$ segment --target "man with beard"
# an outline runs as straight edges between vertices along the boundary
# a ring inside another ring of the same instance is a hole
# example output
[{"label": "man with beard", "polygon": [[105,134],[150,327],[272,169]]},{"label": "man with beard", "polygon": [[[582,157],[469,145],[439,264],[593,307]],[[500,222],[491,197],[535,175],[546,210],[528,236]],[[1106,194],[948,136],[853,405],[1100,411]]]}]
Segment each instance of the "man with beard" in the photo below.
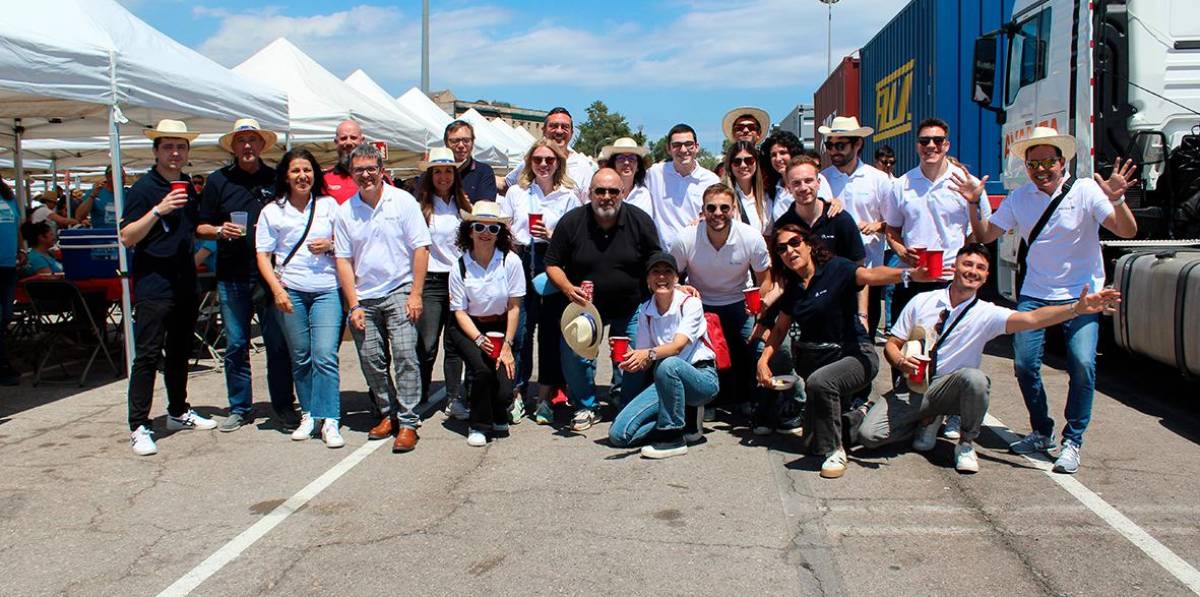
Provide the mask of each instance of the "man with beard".
[{"label": "man with beard", "polygon": [[337,163],[323,174],[326,192],[341,204],[359,191],[350,170],[350,156],[354,149],[363,142],[364,138],[361,127],[356,121],[348,119],[340,123],[337,127],[333,141],[337,150]]},{"label": "man with beard", "polygon": [[[546,272],[549,279],[571,301],[580,305],[594,304],[602,320],[597,326],[610,326],[610,336],[634,337],[637,329],[635,314],[648,293],[643,278],[649,256],[660,250],[654,223],[643,210],[623,208],[621,178],[615,170],[604,167],[592,177],[588,203],[568,212],[559,220],[546,255]],[[572,430],[586,430],[599,421],[595,391],[595,360],[576,355],[565,341],[560,342],[562,365],[570,397],[577,409],[572,422]],[[621,371],[614,365],[609,402],[619,404]],[[581,286],[584,281],[592,281],[593,289],[590,297]]]},{"label": "man with beard", "polygon": [[[554,142],[568,155],[567,164],[567,175],[574,181],[576,190],[581,201],[586,201],[591,178],[598,167],[589,157],[574,151],[569,145],[573,135],[573,123],[572,116],[566,108],[556,107],[549,111],[545,119],[543,136]],[[504,181],[505,191],[511,186],[517,183],[524,168],[523,162],[509,172]]]}]

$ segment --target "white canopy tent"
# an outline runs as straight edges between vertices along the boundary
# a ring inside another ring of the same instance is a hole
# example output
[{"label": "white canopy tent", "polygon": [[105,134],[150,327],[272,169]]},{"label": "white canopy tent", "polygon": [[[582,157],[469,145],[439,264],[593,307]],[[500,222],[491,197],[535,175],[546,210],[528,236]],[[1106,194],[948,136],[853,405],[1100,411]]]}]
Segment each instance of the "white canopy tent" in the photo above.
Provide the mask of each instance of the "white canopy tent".
[{"label": "white canopy tent", "polygon": [[533,143],[522,136],[511,126],[503,120],[497,117],[490,120],[494,128],[506,136],[510,143],[510,147],[522,149],[522,156]]},{"label": "white canopy tent", "polygon": [[534,143],[538,138],[531,133],[524,127],[514,126],[513,129],[518,135],[526,140],[528,144]]},{"label": "white canopy tent", "polygon": [[475,109],[471,108],[461,115],[459,119],[466,121],[474,127],[477,140],[499,147],[503,147],[507,158],[507,166],[514,167],[523,159],[524,151],[513,145],[503,133],[496,130],[490,121]]}]

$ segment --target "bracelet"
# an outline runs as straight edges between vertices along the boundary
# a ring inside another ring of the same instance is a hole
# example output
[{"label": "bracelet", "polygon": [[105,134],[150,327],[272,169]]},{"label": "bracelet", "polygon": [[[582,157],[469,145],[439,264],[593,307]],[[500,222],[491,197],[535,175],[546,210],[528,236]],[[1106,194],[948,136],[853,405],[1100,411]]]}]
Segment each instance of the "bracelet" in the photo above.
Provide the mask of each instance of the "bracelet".
[{"label": "bracelet", "polygon": [[1110,201],[1111,205],[1114,207],[1118,207],[1125,203],[1126,198],[1123,195],[1121,198],[1115,201]]},{"label": "bracelet", "polygon": [[151,209],[151,213],[157,218],[161,219],[163,217],[161,213],[157,211],[159,210],[155,207]]},{"label": "bracelet", "polygon": [[966,202],[970,205],[978,206],[980,204],[981,200],[972,201],[968,200]]},{"label": "bracelet", "polygon": [[475,343],[477,347],[481,347],[486,338],[483,334],[480,334],[475,337],[474,342]]},{"label": "bracelet", "polygon": [[1080,316],[1080,313],[1075,309],[1079,305],[1079,301],[1075,301],[1077,302],[1071,304],[1070,309],[1071,312],[1074,318]]},{"label": "bracelet", "polygon": [[357,310],[365,310],[365,308],[359,304],[355,304],[349,308],[349,313],[352,314]]}]

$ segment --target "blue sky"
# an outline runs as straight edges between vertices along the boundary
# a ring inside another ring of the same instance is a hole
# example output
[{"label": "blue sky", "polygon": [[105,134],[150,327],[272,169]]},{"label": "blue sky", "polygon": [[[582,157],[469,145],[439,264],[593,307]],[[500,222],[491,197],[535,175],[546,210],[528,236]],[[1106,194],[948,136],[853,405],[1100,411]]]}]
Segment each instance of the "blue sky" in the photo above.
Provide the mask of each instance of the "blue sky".
[{"label": "blue sky", "polygon": [[[431,0],[431,88],[450,88],[461,100],[489,99],[542,109],[563,104],[581,121],[587,105],[598,98],[656,139],[678,121],[695,126],[705,147],[720,148],[719,119],[731,107],[750,104],[765,107],[777,122],[798,103],[808,103],[826,75],[826,8],[816,0],[700,0],[568,2]],[[138,16],[171,37],[232,68],[277,37],[285,36],[341,79],[359,67],[395,96],[420,82],[420,0],[386,3],[307,0],[282,0],[266,4],[212,0],[120,0]],[[864,45],[908,0],[842,0],[833,7],[834,60]]]}]

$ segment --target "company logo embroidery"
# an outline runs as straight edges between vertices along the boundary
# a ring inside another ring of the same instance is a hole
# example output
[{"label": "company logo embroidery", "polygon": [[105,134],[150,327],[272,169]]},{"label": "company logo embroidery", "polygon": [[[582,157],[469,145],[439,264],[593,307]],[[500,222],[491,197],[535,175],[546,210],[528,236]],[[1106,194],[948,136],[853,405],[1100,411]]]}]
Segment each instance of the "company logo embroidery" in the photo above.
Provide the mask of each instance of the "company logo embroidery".
[{"label": "company logo embroidery", "polygon": [[882,141],[909,132],[912,128],[912,114],[909,110],[912,89],[914,58],[876,82],[875,88],[876,95],[875,118],[878,128],[873,137],[873,141]]}]

